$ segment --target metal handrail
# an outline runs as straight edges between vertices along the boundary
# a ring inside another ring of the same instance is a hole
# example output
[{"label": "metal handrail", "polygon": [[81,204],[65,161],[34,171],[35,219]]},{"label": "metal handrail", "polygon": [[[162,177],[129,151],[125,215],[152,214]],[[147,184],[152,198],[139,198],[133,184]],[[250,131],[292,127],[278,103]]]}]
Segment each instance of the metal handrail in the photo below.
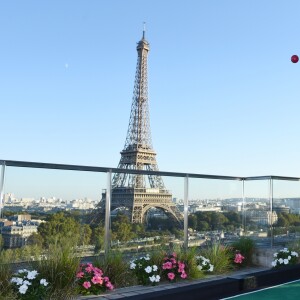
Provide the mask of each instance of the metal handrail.
[{"label": "metal handrail", "polygon": [[182,177],[197,178],[208,179],[231,180],[235,180],[239,181],[246,180],[267,180],[272,179],[279,180],[300,181],[300,177],[274,176],[275,175],[261,176],[255,176],[247,177],[235,176],[213,175],[193,173],[174,172],[164,171],[155,171],[141,170],[125,169],[105,167],[91,166],[80,165],[60,164],[51,163],[31,162],[26,161],[4,160],[0,160],[0,165],[10,166],[17,167],[38,168],[47,169],[70,170],[82,171],[97,172],[127,173],[130,174],[153,175],[175,177]]}]

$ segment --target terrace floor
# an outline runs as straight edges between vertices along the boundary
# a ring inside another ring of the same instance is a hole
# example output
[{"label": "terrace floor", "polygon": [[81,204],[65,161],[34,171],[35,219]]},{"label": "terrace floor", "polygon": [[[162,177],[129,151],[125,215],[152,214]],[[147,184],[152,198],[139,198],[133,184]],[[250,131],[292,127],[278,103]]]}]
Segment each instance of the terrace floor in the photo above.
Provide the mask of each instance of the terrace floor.
[{"label": "terrace floor", "polygon": [[[221,293],[223,288],[224,290],[226,284],[230,284],[234,279],[237,282],[240,277],[245,277],[249,274],[262,271],[268,270],[271,268],[263,267],[255,267],[251,268],[248,268],[221,275],[209,275],[204,278],[196,280],[185,280],[173,283],[169,283],[161,284],[157,286],[134,286],[123,288],[119,288],[113,291],[108,292],[99,296],[82,296],[77,299],[80,300],[98,300],[113,299],[130,298],[131,300],[146,299],[158,299],[162,294],[165,299],[169,295],[174,299],[203,299],[207,300],[212,299],[220,299],[222,298],[214,296],[210,297],[206,295],[205,297],[200,297],[194,293],[196,286],[203,285],[209,286],[214,289],[218,288]],[[194,294],[194,296],[185,297],[179,295],[184,289],[187,293],[186,295],[190,294]],[[216,283],[216,287],[211,286]],[[208,293],[209,289],[205,289]],[[229,280],[228,283],[224,280]],[[175,294],[177,297],[173,298]]]}]

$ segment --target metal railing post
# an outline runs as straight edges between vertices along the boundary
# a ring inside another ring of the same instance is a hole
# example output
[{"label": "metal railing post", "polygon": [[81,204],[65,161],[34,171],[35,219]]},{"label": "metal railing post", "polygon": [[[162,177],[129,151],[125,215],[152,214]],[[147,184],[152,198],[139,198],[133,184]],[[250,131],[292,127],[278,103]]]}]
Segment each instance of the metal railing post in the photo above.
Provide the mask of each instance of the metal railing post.
[{"label": "metal railing post", "polygon": [[270,227],[271,249],[273,248],[274,242],[273,224],[274,223],[273,212],[273,180],[274,179],[270,178],[269,183],[269,193],[270,211],[270,219],[269,217],[270,223]]},{"label": "metal railing post", "polygon": [[5,161],[4,163],[3,161],[2,166],[0,181],[0,219],[2,216],[2,209],[4,205],[4,190],[5,174]]},{"label": "metal railing post", "polygon": [[188,200],[189,188],[188,183],[189,185],[188,178],[189,180],[188,175],[184,178],[184,249],[187,250],[188,248]]},{"label": "metal railing post", "polygon": [[245,235],[246,231],[246,218],[245,201],[245,181],[243,178],[242,183],[242,221],[243,235]]},{"label": "metal railing post", "polygon": [[105,234],[104,238],[105,252],[105,256],[107,255],[110,249],[110,217],[111,199],[111,195],[112,191],[111,184],[112,176],[112,172],[111,169],[108,173],[107,171],[107,186],[106,195],[105,214]]}]

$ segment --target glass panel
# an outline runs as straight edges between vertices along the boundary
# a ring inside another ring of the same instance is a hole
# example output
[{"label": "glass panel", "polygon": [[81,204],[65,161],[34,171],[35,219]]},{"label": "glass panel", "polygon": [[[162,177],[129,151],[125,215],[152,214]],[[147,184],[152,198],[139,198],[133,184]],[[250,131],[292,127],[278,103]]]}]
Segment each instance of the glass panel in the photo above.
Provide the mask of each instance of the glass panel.
[{"label": "glass panel", "polygon": [[300,238],[300,181],[274,180],[273,189],[273,210],[276,217],[274,224],[274,244],[279,246],[286,247],[295,247]]},{"label": "glass panel", "polygon": [[[183,218],[180,209],[183,210],[183,178],[167,177],[151,178],[149,179],[147,175],[132,177],[129,181],[119,173],[113,176],[112,183],[113,181],[111,208],[111,226],[112,230],[111,237],[111,248],[132,253],[148,253],[157,249],[168,249],[173,246],[180,245],[183,243]],[[133,188],[134,185],[141,185],[137,188]],[[161,187],[152,187],[158,184]]]},{"label": "glass panel", "polygon": [[99,213],[98,205],[101,199],[101,189],[106,187],[106,173],[42,169],[11,167],[6,167],[4,194],[4,201],[3,218],[0,223],[2,234],[3,245],[5,249],[16,249],[20,254],[21,248],[28,252],[29,246],[46,248],[61,239],[68,239],[73,244],[80,255],[92,255],[104,248],[103,227],[104,222],[103,215]]},{"label": "glass panel", "polygon": [[189,204],[189,246],[199,246],[216,241],[220,241],[227,244],[237,239],[242,229],[242,181],[221,180],[209,179],[195,179],[190,179]]},{"label": "glass panel", "polygon": [[270,199],[270,180],[246,180],[245,183],[245,189],[244,218],[245,226],[244,231],[244,235],[253,238],[256,243],[257,247],[269,247],[272,245],[271,236],[272,223],[273,221],[271,210]]}]

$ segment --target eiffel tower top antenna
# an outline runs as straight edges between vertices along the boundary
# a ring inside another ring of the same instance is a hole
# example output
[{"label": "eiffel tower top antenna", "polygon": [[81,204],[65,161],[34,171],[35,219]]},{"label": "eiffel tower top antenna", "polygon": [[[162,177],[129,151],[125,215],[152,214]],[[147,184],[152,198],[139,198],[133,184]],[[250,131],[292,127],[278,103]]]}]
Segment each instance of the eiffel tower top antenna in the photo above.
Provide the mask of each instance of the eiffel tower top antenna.
[{"label": "eiffel tower top antenna", "polygon": [[146,26],[146,22],[143,22],[143,39],[142,37],[143,41],[145,38]]}]

